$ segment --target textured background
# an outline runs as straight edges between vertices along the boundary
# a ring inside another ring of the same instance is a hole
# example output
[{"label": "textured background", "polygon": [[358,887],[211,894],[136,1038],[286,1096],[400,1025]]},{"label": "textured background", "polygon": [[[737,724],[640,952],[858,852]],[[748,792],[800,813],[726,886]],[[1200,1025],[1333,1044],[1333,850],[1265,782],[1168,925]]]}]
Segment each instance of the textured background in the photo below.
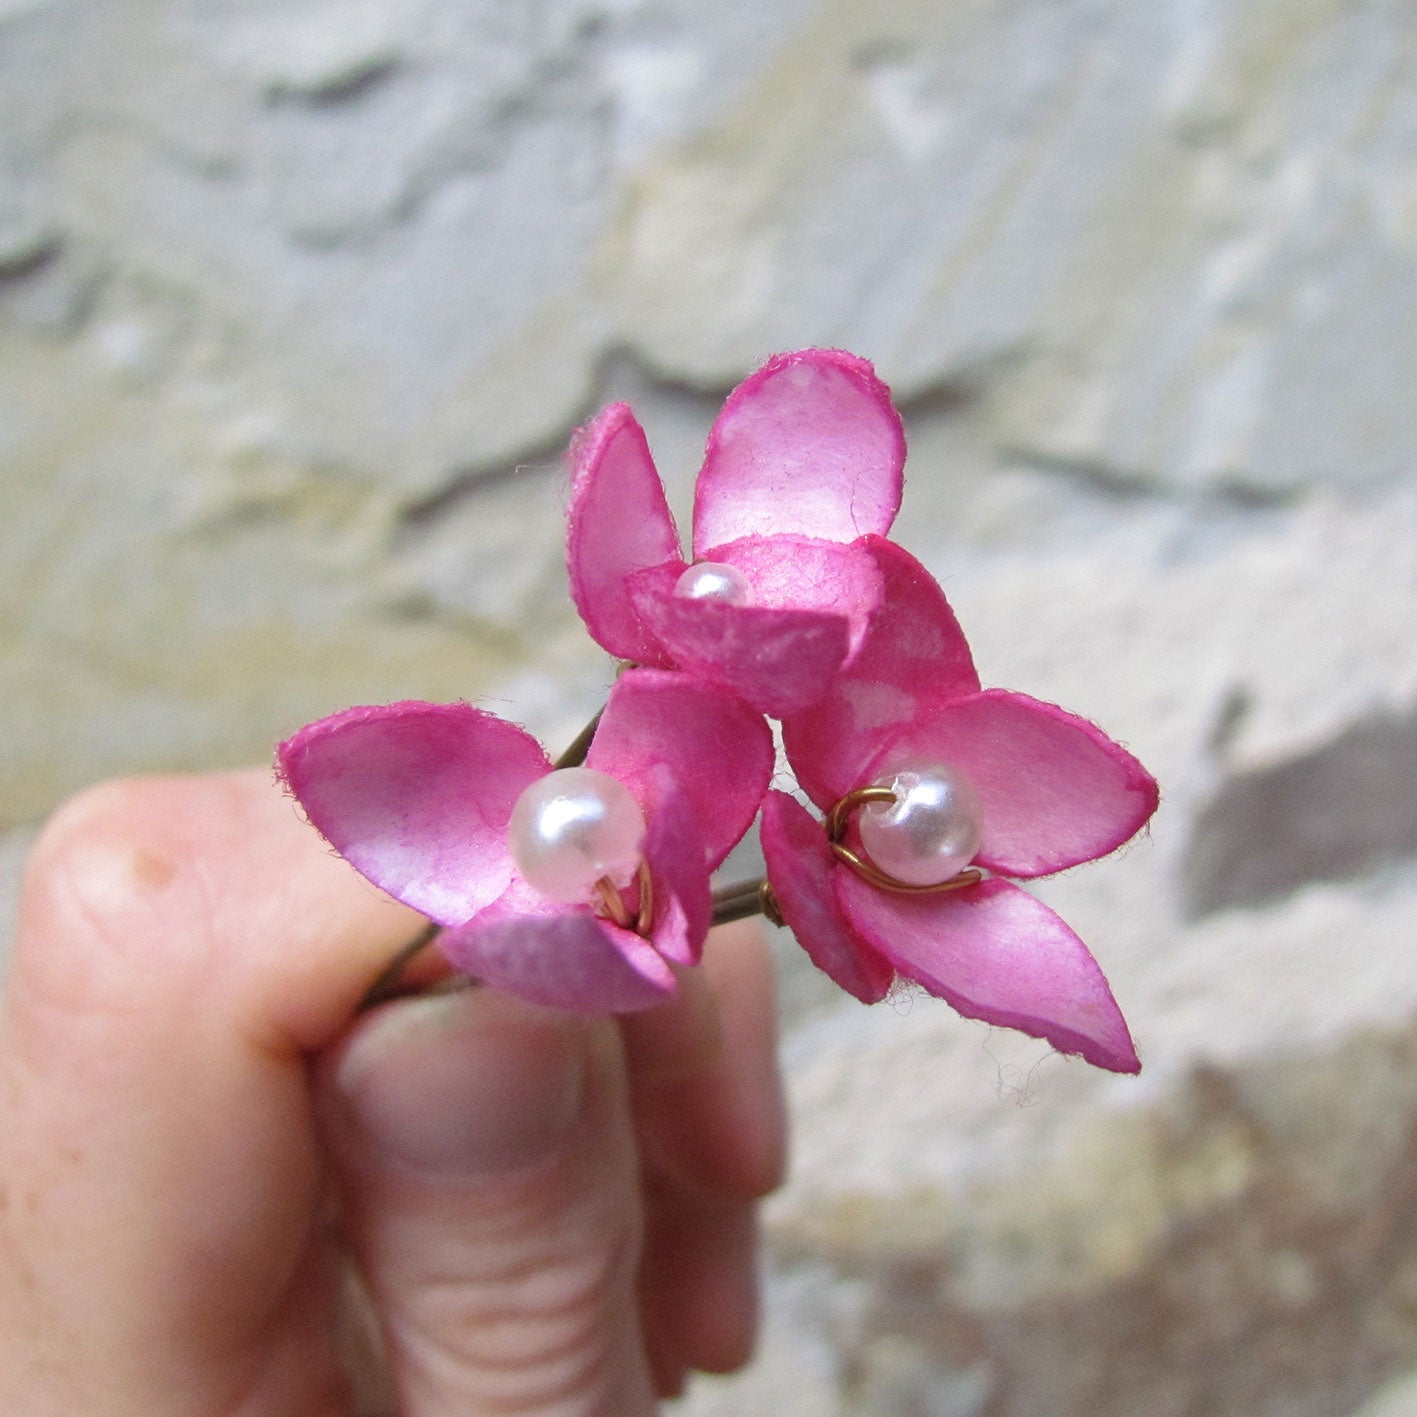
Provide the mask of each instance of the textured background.
[{"label": "textured background", "polygon": [[779,938],[797,1146],[794,1181],[771,1208],[768,1338],[752,1372],[692,1394],[686,1412],[885,1417],[1401,1417],[1417,1408],[1417,1195],[1417,11],[1399,0],[721,0],[107,0],[0,0],[0,877],[11,883],[32,828],[65,793],[109,773],[259,760],[294,725],[348,703],[403,697],[479,697],[560,742],[596,707],[611,676],[563,593],[560,451],[573,424],[613,397],[636,403],[682,514],[716,403],[773,350],[828,342],[871,356],[899,394],[912,447],[900,536],[945,582],[986,677],[1093,716],[1154,768],[1168,792],[1148,840],[1043,890],[1095,949],[1132,1024],[1146,1072],[1118,1081],[909,996],[868,1011],[832,991]]}]

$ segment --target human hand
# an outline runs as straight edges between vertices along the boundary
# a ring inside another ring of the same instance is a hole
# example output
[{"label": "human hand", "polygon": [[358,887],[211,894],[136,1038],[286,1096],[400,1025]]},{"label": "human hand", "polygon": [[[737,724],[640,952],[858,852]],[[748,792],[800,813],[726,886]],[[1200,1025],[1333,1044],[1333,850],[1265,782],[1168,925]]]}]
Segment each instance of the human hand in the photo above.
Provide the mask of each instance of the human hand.
[{"label": "human hand", "polygon": [[43,834],[28,868],[12,965],[0,1010],[0,1409],[10,1417],[346,1417],[350,1414],[647,1414],[693,1370],[727,1371],[747,1360],[756,1319],[754,1201],[781,1179],[784,1125],[774,1057],[771,977],[755,926],[723,929],[671,1005],[621,1021],[572,1019],[479,988],[354,1011],[379,966],[423,923],[333,859],[261,773],[109,783],[70,803]]}]

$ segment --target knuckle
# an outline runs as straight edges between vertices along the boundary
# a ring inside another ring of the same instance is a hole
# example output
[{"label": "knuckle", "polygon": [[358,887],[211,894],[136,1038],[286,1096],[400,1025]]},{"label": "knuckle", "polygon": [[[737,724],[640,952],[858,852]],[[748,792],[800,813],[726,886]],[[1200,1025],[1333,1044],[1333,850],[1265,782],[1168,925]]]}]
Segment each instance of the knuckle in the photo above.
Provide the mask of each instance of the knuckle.
[{"label": "knuckle", "polygon": [[421,1325],[433,1367],[469,1375],[480,1410],[505,1414],[539,1412],[577,1407],[612,1384],[619,1356],[620,1325],[632,1291],[637,1239],[626,1229],[615,1241],[603,1235],[593,1243],[567,1250],[550,1263],[512,1264],[472,1285],[463,1277],[425,1292]]},{"label": "knuckle", "polygon": [[153,956],[166,934],[162,925],[193,909],[192,887],[199,884],[197,873],[184,868],[180,821],[186,779],[130,778],[101,783],[78,794],[59,809],[42,830],[24,867],[20,896],[19,925],[9,986],[24,998],[69,1012],[102,1009],[118,983],[125,992],[135,979],[135,967],[146,970],[159,963]]},{"label": "knuckle", "polygon": [[21,887],[26,901],[49,907],[75,907],[85,916],[121,915],[149,894],[164,866],[170,866],[170,853],[160,833],[164,807],[170,809],[171,788],[161,779],[128,778],[109,781],[84,790],[61,806],[43,828],[26,863]]},{"label": "knuckle", "polygon": [[107,835],[127,817],[135,804],[140,803],[153,789],[154,780],[141,777],[130,777],[106,780],[82,789],[62,803],[50,816],[39,833],[32,855],[32,862],[45,863],[66,853],[69,848],[96,835]]}]

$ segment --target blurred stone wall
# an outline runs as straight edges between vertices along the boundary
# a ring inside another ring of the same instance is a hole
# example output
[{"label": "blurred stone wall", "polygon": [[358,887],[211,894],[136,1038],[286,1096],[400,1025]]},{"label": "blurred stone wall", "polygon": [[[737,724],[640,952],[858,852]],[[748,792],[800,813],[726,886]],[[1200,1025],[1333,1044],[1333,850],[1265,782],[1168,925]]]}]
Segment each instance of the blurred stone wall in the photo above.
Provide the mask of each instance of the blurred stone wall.
[{"label": "blurred stone wall", "polygon": [[686,1412],[885,1417],[1282,1417],[1417,1412],[1417,1392],[1391,1386],[1417,1357],[1417,11],[1400,0],[716,0],[107,0],[0,0],[0,815],[2,875],[11,883],[30,830],[64,794],[102,775],[260,760],[294,726],[348,702],[477,696],[560,742],[596,707],[612,673],[570,612],[561,565],[562,447],[573,424],[613,397],[636,403],[682,513],[717,401],[769,352],[819,342],[869,355],[899,394],[912,447],[900,538],[941,576],[991,681],[1095,717],[1155,769],[1167,793],[1148,840],[1043,887],[1108,970],[1146,1064],[1140,1081],[1109,1078],[909,995],[868,1011],[832,991],[779,936],[797,1151],[793,1182],[770,1209],[767,1340],[748,1375],[695,1390]]}]

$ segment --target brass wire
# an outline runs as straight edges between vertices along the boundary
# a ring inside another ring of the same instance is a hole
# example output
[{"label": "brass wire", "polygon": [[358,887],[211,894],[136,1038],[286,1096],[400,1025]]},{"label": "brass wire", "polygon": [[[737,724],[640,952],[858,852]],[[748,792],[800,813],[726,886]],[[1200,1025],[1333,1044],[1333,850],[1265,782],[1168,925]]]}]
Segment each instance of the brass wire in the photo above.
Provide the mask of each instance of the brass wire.
[{"label": "brass wire", "polygon": [[926,884],[914,884],[903,882],[883,871],[873,863],[844,844],[844,839],[852,812],[861,805],[872,802],[895,802],[897,798],[892,788],[876,785],[854,789],[837,801],[826,815],[825,824],[829,845],[835,857],[871,884],[881,889],[902,894],[935,894],[961,889],[979,883],[984,874],[976,868],[968,868],[942,882]]},{"label": "brass wire", "polygon": [[595,890],[603,910],[603,915],[621,928],[632,929],[643,937],[648,937],[653,922],[654,898],[652,879],[646,862],[641,860],[637,870],[637,882],[639,893],[638,907],[633,922],[621,891],[605,876],[596,882]]}]

